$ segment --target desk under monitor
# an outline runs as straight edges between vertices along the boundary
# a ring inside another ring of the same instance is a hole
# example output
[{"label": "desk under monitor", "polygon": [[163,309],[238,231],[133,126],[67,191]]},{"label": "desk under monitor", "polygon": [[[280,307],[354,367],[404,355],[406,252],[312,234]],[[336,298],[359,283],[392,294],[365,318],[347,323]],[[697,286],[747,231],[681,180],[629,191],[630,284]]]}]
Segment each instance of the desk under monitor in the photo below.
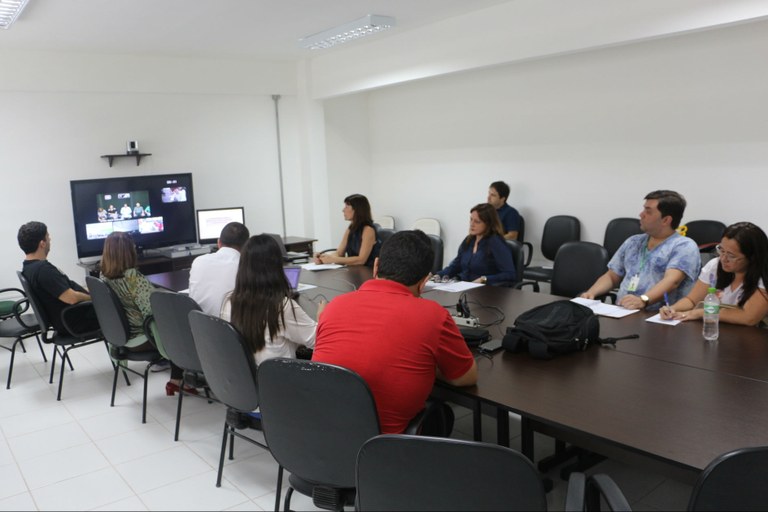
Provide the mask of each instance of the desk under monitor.
[{"label": "desk under monitor", "polygon": [[[675,327],[647,323],[648,313],[641,312],[619,319],[600,317],[602,337],[639,333],[639,340],[620,340],[614,348],[591,347],[587,352],[570,354],[546,361],[533,359],[527,353],[511,354],[502,351],[489,358],[478,357],[478,385],[460,388],[437,382],[433,394],[475,410],[475,436],[480,439],[480,410],[493,411],[496,417],[499,444],[509,444],[509,411],[522,416],[522,452],[533,459],[533,430],[634,465],[649,466],[682,481],[693,481],[702,469],[719,454],[736,448],[768,444],[768,433],[761,426],[768,423],[768,331],[756,328],[721,324],[719,342],[704,342],[699,322],[683,323]],[[497,307],[506,315],[502,327],[509,326],[522,311],[560,298],[545,294],[487,286],[467,291],[474,313],[486,324],[497,318],[497,312],[482,307]],[[301,282],[317,285],[317,291],[329,298],[353,290],[372,276],[367,267],[302,272]],[[432,291],[423,295],[444,305],[455,304],[460,294]],[[166,288],[185,286],[181,272],[175,285],[171,276],[163,276]],[[149,276],[157,285],[162,281],[156,276]]]}]

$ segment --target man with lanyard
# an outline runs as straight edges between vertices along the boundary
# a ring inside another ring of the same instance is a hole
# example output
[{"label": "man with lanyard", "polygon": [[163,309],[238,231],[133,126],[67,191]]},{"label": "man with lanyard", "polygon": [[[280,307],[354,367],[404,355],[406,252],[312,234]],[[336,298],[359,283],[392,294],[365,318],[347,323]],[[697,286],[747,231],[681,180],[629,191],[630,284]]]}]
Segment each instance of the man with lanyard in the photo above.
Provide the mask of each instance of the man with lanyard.
[{"label": "man with lanyard", "polygon": [[676,229],[680,224],[686,205],[685,199],[677,192],[665,190],[650,192],[645,198],[644,208],[640,215],[641,234],[632,236],[625,241],[608,264],[608,271],[580,296],[591,299],[603,295],[618,286],[617,303],[625,308],[657,310],[666,301],[673,303],[686,295],[694,284],[700,271],[701,257],[696,242],[677,233]]}]

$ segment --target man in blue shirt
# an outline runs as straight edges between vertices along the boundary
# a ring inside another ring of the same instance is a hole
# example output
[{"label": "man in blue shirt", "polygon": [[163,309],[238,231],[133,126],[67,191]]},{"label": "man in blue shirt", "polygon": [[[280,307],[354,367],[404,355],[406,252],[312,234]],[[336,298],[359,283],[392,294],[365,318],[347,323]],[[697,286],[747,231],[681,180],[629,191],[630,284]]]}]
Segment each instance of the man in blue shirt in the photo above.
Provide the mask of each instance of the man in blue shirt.
[{"label": "man in blue shirt", "polygon": [[700,273],[701,257],[696,243],[689,238],[681,236],[676,230],[680,223],[686,206],[686,200],[677,192],[665,190],[650,192],[646,197],[643,210],[640,214],[640,223],[643,234],[635,235],[625,241],[608,264],[608,270],[581,296],[590,299],[603,295],[618,286],[617,304],[629,309],[642,309],[657,310],[665,303],[665,294],[671,304],[688,294]]},{"label": "man in blue shirt", "polygon": [[504,229],[504,238],[510,240],[517,240],[520,229],[521,218],[517,210],[506,203],[511,188],[503,181],[496,181],[491,184],[488,191],[487,202],[497,209],[498,216]]}]

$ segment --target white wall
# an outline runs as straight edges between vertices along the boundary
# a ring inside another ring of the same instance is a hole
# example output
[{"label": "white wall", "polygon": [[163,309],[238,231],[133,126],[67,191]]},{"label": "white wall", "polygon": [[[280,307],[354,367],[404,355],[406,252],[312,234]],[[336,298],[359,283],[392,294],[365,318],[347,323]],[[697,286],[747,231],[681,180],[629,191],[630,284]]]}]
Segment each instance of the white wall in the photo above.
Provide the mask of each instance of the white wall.
[{"label": "white wall", "polygon": [[[16,243],[17,227],[32,219],[47,223],[54,242],[50,260],[76,281],[84,282],[84,270],[77,267],[69,180],[173,172],[193,172],[196,208],[242,205],[246,208],[246,223],[252,232],[281,232],[280,205],[274,103],[268,91],[285,93],[280,102],[283,147],[296,148],[295,65],[254,65],[257,71],[243,71],[243,63],[129,58],[130,73],[121,67],[120,77],[100,77],[101,65],[111,68],[108,57],[73,55],[32,55],[29,60],[0,54],[0,61],[14,71],[0,79],[0,168],[4,191],[0,215],[1,263],[6,270],[0,277],[0,286],[19,286],[14,271],[20,269],[23,255]],[[140,151],[152,153],[137,167],[133,159],[118,159],[111,169],[100,155],[125,152],[126,140],[138,140]],[[304,234],[303,208],[299,199],[289,211],[289,231]],[[295,152],[283,160],[286,183],[294,186],[299,178],[298,161]],[[23,74],[23,62],[34,68]]]},{"label": "white wall", "polygon": [[[329,173],[338,181],[366,180],[374,211],[395,216],[398,229],[407,228],[420,216],[438,217],[443,226],[448,259],[466,232],[469,207],[485,200],[488,183],[500,178],[512,185],[510,201],[526,217],[526,238],[537,246],[546,217],[557,214],[574,214],[582,220],[582,239],[601,242],[606,223],[613,217],[638,215],[645,193],[662,187],[680,191],[690,201],[685,219],[715,218],[727,223],[748,219],[768,229],[765,168],[768,161],[768,67],[764,64],[768,47],[768,22],[762,21],[662,39],[433,78],[326,101],[328,132]],[[367,109],[369,116],[368,139],[358,132],[366,125],[361,119],[346,125],[335,122]],[[370,171],[357,164],[363,161],[366,151],[370,151]]]}]

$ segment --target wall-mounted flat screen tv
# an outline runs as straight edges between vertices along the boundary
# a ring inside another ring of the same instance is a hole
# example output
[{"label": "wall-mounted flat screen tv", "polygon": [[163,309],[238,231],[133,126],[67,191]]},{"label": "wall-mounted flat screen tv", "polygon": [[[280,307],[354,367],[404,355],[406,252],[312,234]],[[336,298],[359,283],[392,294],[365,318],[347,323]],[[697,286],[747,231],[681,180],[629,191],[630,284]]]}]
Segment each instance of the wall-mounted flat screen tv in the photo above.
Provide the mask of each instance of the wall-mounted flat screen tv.
[{"label": "wall-mounted flat screen tv", "polygon": [[104,238],[114,231],[128,232],[135,242],[140,253],[145,249],[196,243],[194,195],[191,173],[182,173],[81,180],[70,181],[78,259],[102,255]]},{"label": "wall-mounted flat screen tv", "polygon": [[230,207],[228,208],[206,209],[200,209],[196,211],[198,234],[198,240],[200,244],[213,244],[217,243],[221,231],[229,222],[237,222],[244,224],[244,207]]}]

